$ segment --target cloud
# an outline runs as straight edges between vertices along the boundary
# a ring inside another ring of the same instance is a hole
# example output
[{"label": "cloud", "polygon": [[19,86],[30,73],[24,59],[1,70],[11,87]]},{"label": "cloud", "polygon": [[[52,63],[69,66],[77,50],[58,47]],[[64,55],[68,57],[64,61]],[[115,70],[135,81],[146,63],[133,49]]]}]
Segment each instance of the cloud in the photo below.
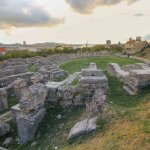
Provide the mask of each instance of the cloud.
[{"label": "cloud", "polygon": [[141,13],[137,13],[132,16],[136,17],[141,17],[145,14]]},{"label": "cloud", "polygon": [[150,40],[150,34],[148,34],[144,36],[144,40]]},{"label": "cloud", "polygon": [[35,0],[0,0],[0,29],[9,29],[15,27],[44,27],[42,26],[50,27],[63,23],[64,20],[61,18],[57,18],[53,17],[42,7],[37,4]]},{"label": "cloud", "polygon": [[101,6],[109,6],[118,4],[123,1],[126,1],[128,5],[132,4],[137,1],[139,0],[65,0],[71,7],[73,10],[79,13],[84,14],[91,14],[96,7]]}]

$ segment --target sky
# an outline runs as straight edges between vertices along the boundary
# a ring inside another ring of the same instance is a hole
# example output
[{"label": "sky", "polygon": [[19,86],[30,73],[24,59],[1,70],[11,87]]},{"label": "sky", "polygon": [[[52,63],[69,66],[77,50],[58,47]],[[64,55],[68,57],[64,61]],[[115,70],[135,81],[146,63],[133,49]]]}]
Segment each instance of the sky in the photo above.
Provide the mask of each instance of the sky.
[{"label": "sky", "polygon": [[45,42],[55,42],[75,44],[83,44],[87,42],[87,41],[92,44],[98,44],[105,43],[106,40],[112,40],[113,43],[117,43],[119,41],[123,42],[127,41],[129,37],[135,38],[137,36],[142,36],[142,38],[146,40],[150,40],[150,0],[0,0],[0,43],[21,43],[25,41],[30,44],[32,43]]}]

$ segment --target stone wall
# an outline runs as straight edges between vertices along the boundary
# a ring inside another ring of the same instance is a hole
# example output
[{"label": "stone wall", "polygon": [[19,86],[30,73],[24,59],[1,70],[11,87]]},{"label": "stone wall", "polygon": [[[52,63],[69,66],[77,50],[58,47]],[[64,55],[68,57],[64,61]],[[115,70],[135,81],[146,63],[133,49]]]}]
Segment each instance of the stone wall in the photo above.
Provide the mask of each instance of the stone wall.
[{"label": "stone wall", "polygon": [[67,77],[67,73],[62,70],[60,70],[56,67],[58,66],[62,63],[73,59],[84,58],[90,57],[105,56],[110,56],[125,57],[127,56],[117,53],[119,54],[114,54],[110,52],[106,51],[102,51],[100,52],[82,53],[63,54],[57,54],[46,57],[39,57],[41,56],[36,57],[23,59],[19,58],[15,58],[6,60],[7,61],[0,62],[0,87],[4,87],[6,86],[18,78],[23,78],[27,79],[28,75],[29,75],[28,71],[28,67],[31,65],[37,66],[36,67],[38,72],[39,72],[43,75],[44,79],[45,83],[46,82],[49,80],[53,80],[53,78],[62,78]]},{"label": "stone wall", "polygon": [[83,69],[81,72],[81,76],[79,82],[78,89],[81,97],[82,93],[84,95],[82,98],[84,99],[78,98],[83,102],[81,103],[86,105],[86,109],[82,116],[83,121],[77,122],[72,128],[69,134],[68,139],[70,140],[76,138],[77,138],[86,134],[96,131],[96,125],[97,117],[101,115],[105,112],[107,96],[108,84],[107,78],[102,71],[103,70],[98,70],[95,63],[91,63],[89,68],[87,69]]},{"label": "stone wall", "polygon": [[21,97],[20,102],[19,104],[13,107],[12,108],[12,113],[13,117],[17,124],[17,127],[19,139],[19,143],[22,144],[26,143],[28,141],[32,140],[34,137],[38,128],[39,124],[42,120],[44,116],[45,112],[44,103],[47,96],[47,90],[43,84],[39,83],[35,83],[35,84],[31,86],[26,90],[24,92]]},{"label": "stone wall", "polygon": [[121,81],[124,83],[124,88],[129,94],[133,95],[135,94],[144,87],[149,86],[150,84],[150,68],[148,64],[140,63],[129,65],[123,66],[122,68],[117,64],[112,64],[112,63],[108,65],[108,72],[112,75],[116,77]]}]

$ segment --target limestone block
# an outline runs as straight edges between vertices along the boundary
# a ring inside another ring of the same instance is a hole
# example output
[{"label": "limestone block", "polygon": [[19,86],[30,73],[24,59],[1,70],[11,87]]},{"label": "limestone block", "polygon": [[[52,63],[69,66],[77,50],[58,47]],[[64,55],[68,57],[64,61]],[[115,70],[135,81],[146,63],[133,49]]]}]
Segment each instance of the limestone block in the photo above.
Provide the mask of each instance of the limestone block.
[{"label": "limestone block", "polygon": [[14,93],[18,101],[19,101],[22,95],[25,91],[27,88],[27,84],[26,80],[19,78],[12,83],[14,89]]},{"label": "limestone block", "polygon": [[124,78],[127,78],[129,76],[129,72],[127,72],[121,69],[119,65],[116,63],[112,63],[108,65],[108,72],[112,75],[116,77],[121,81],[124,81]]},{"label": "limestone block", "polygon": [[29,113],[31,114],[25,116],[20,114],[17,118],[16,121],[17,119],[17,127],[19,139],[19,143],[22,144],[26,143],[28,141],[32,140],[34,137],[36,133],[39,126],[39,124],[42,120],[45,114],[45,108],[43,108],[36,111],[37,112]]},{"label": "limestone block", "polygon": [[18,103],[17,105],[16,105],[12,107],[11,108],[11,112],[12,120],[15,121],[16,121],[17,115],[21,113],[21,111]]},{"label": "limestone block", "polygon": [[58,89],[57,96],[58,94],[59,99],[61,102],[62,107],[65,108],[69,106],[73,105],[73,100],[75,96],[76,92],[76,88],[74,87],[69,86],[69,87],[64,86],[60,86]]},{"label": "limestone block", "polygon": [[82,69],[81,74],[83,76],[104,76],[104,74],[102,70],[92,70],[86,69]]},{"label": "limestone block", "polygon": [[103,85],[103,84],[107,83],[107,79],[106,76],[95,77],[94,75],[94,77],[90,76],[89,77],[85,76],[82,76],[79,82],[81,84],[99,84]]},{"label": "limestone block", "polygon": [[5,123],[0,123],[0,137],[1,137],[9,133],[11,128],[10,129],[10,125]]},{"label": "limestone block", "polygon": [[1,62],[0,63],[0,70],[5,69],[7,67],[11,66],[11,64],[7,61],[6,60]]},{"label": "limestone block", "polygon": [[129,74],[129,72],[126,72],[122,70],[118,70],[118,71],[116,75],[116,77],[119,79],[117,80],[124,81],[125,78],[128,78]]},{"label": "limestone block", "polygon": [[48,101],[52,102],[57,103],[59,99],[58,94],[57,96],[58,87],[62,85],[62,83],[60,82],[49,82],[45,85],[48,90],[48,97],[47,95]]},{"label": "limestone block", "polygon": [[96,70],[97,70],[97,68],[96,63],[90,63],[89,69]]},{"label": "limestone block", "polygon": [[28,72],[28,66],[26,65],[16,65],[18,66],[14,66],[14,72],[17,76],[17,74],[22,74]]},{"label": "limestone block", "polygon": [[35,73],[31,78],[32,83],[34,84],[39,83],[43,81],[43,75],[40,73]]},{"label": "limestone block", "polygon": [[69,87],[64,86],[60,86],[58,89],[58,90],[57,94],[60,99],[65,100],[69,100],[73,99],[76,92],[76,89],[74,87],[68,86]]},{"label": "limestone block", "polygon": [[5,78],[3,77],[14,75],[15,74],[14,69],[8,69],[10,70],[6,70],[0,71],[0,78]]},{"label": "limestone block", "polygon": [[26,73],[20,74],[11,76],[7,76],[3,78],[0,78],[0,87],[6,87],[7,86],[18,78],[22,78],[27,80],[28,82],[30,78],[33,74],[34,73],[28,72]]},{"label": "limestone block", "polygon": [[47,96],[47,88],[42,84],[38,83],[38,84],[33,85],[28,88],[23,94],[20,100],[20,102],[19,106],[22,112],[27,113],[32,112],[30,111],[36,110],[44,106],[44,103]]},{"label": "limestone block", "polygon": [[6,90],[2,88],[1,90],[0,88],[0,110],[8,109],[8,103],[7,98],[7,94]]},{"label": "limestone block", "polygon": [[104,91],[101,89],[97,89],[95,92],[94,96],[93,94],[92,102],[88,103],[86,103],[86,111],[89,113],[94,114],[98,113],[102,113],[104,109],[104,107],[106,103],[107,96],[105,95],[105,91]]},{"label": "limestone block", "polygon": [[60,79],[58,78],[63,78],[67,77],[67,73],[65,71],[61,70],[55,70],[57,71],[52,71],[52,78],[54,79],[58,79],[56,78]]},{"label": "limestone block", "polygon": [[142,70],[150,66],[147,65],[149,64],[140,63],[136,63],[138,64],[132,64],[123,66],[122,69],[127,72],[129,72],[133,70]]},{"label": "limestone block", "polygon": [[43,81],[46,82],[50,79],[50,71],[49,71],[44,68],[40,68],[38,71],[39,73],[43,75]]},{"label": "limestone block", "polygon": [[75,124],[71,130],[68,137],[69,140],[74,139],[89,133],[96,131],[96,123],[97,117],[95,117],[88,120],[88,119],[82,121]]}]

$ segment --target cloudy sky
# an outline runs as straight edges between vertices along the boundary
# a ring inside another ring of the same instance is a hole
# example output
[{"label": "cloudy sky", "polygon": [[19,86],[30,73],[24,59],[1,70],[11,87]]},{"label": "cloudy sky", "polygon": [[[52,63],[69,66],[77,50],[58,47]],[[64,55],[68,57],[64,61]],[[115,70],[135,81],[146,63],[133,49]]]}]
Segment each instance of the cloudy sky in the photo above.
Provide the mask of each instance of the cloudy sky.
[{"label": "cloudy sky", "polygon": [[25,40],[27,43],[46,42],[52,42],[75,43],[85,43],[89,40],[89,43],[104,43],[108,38],[114,42],[122,41],[121,42],[127,41],[128,37],[135,37],[140,35],[147,40],[150,40],[150,0],[0,0],[0,43],[12,43],[21,42]]}]

